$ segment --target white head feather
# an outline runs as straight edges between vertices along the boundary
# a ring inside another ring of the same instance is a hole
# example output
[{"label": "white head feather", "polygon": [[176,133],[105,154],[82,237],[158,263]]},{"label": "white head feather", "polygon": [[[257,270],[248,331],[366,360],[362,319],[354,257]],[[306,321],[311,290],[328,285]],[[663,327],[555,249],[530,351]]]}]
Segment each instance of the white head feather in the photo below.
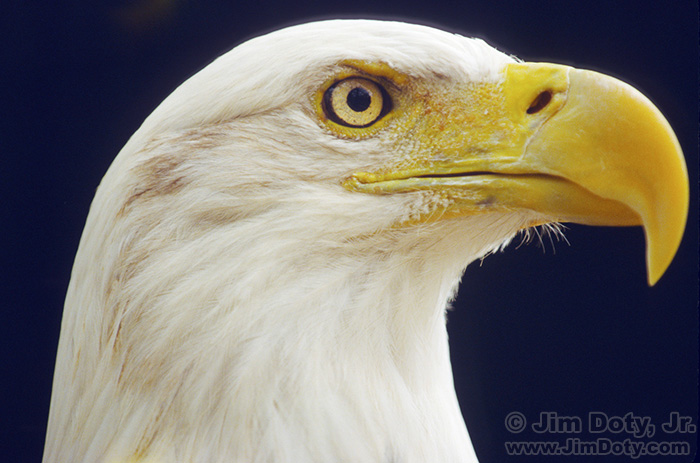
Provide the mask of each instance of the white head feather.
[{"label": "white head feather", "polygon": [[405,228],[391,228],[427,206],[422,194],[377,196],[348,192],[339,181],[388,155],[380,137],[357,140],[341,139],[320,128],[308,98],[342,60],[381,61],[403,73],[426,79],[443,76],[446,83],[496,82],[501,68],[512,59],[481,42],[421,26],[377,21],[328,21],[293,27],[248,41],[221,57],[179,87],[148,118],[116,158],[96,193],[77,255],[65,306],[44,462],[123,461],[133,457],[166,462],[459,462],[476,461],[453,389],[444,314],[465,267],[514,235],[531,218],[522,213],[476,216]]}]

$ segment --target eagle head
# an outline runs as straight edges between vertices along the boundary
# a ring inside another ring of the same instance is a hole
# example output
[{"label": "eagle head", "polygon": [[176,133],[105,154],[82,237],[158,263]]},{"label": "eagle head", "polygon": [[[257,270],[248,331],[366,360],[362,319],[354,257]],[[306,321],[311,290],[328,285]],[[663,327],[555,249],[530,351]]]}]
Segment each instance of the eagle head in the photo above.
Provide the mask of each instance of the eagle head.
[{"label": "eagle head", "polygon": [[346,20],[317,22],[288,28],[242,43],[182,84],[150,115],[117,156],[98,189],[81,240],[65,304],[44,462],[101,462],[138,461],[189,462],[453,462],[476,461],[453,388],[444,314],[465,267],[531,227],[562,222],[618,226],[643,225],[646,234],[649,283],[659,280],[680,243],[687,213],[688,185],[683,155],[668,123],[648,99],[627,84],[598,73],[554,64],[520,62],[483,42],[423,26],[394,22]]}]

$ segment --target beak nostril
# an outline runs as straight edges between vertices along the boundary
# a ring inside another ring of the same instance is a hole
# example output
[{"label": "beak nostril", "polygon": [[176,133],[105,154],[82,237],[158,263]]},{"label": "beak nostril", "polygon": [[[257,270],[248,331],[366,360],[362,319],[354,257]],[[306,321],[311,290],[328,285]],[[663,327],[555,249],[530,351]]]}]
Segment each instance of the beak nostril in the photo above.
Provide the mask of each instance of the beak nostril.
[{"label": "beak nostril", "polygon": [[547,90],[540,93],[534,100],[526,112],[529,114],[534,114],[540,111],[546,107],[552,99],[552,92]]}]

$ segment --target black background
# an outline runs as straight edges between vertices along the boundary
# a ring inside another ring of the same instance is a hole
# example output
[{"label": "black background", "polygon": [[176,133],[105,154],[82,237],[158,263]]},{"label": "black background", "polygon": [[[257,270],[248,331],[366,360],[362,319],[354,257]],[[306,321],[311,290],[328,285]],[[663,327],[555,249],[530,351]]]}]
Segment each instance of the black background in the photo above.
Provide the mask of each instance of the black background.
[{"label": "black background", "polygon": [[[514,246],[468,268],[449,323],[456,387],[477,453],[483,462],[516,461],[631,461],[626,457],[530,458],[505,456],[505,440],[557,440],[571,435],[509,434],[503,420],[510,411],[521,411],[530,422],[546,411],[585,418],[590,411],[648,416],[658,425],[673,411],[697,417],[698,181],[698,19],[697,2],[583,1],[534,2],[458,1],[317,2],[308,0],[244,2],[166,0],[45,2],[5,0],[0,8],[0,103],[0,155],[2,290],[0,334],[0,461],[40,461],[62,308],[73,259],[94,190],[115,155],[143,120],[176,86],[221,53],[247,38],[290,24],[331,17],[403,19],[484,38],[502,50],[529,61],[550,61],[598,70],[632,83],[650,97],[675,128],[687,159],[691,182],[690,218],[682,245],[666,276],[653,288],[646,287],[643,232],[638,228],[595,228],[570,225],[566,242]],[[654,440],[690,441],[695,452],[695,436],[657,434]],[[637,461],[690,461],[691,457],[656,457]],[[605,437],[622,440],[629,435],[580,435],[582,439]]]}]

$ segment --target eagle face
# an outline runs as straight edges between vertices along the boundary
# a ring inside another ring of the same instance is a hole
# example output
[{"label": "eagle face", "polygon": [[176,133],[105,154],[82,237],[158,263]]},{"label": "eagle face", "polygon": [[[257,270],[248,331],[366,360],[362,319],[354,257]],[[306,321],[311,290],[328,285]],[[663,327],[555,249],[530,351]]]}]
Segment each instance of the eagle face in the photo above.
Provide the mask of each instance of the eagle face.
[{"label": "eagle face", "polygon": [[[649,282],[655,282],[669,263],[680,240],[687,209],[687,185],[684,162],[676,138],[659,112],[644,96],[626,84],[598,73],[542,63],[520,63],[479,41],[421,26],[375,21],[325,21],[290,28],[249,41],[226,54],[181,86],[149,117],[134,138],[161,147],[202,142],[225,153],[224,143],[233,143],[231,151],[217,161],[207,150],[206,165],[200,168],[190,151],[168,152],[168,161],[157,161],[142,175],[146,184],[174,165],[200,173],[227,172],[226,184],[235,192],[234,209],[241,205],[240,190],[259,194],[261,202],[292,205],[289,192],[302,185],[309,189],[319,188],[317,201],[334,212],[337,206],[358,209],[362,217],[347,216],[349,224],[366,224],[365,234],[449,218],[486,214],[519,214],[518,230],[542,223],[575,222],[596,225],[644,225],[648,236]],[[144,189],[156,191],[186,183],[191,175],[181,175],[154,185],[131,186],[132,197]],[[261,206],[247,197],[250,208],[232,215],[255,213]],[[260,50],[274,50],[274,63],[265,59]],[[666,166],[642,174],[641,166]],[[362,205],[378,212],[366,213]],[[241,174],[256,172],[252,179]],[[347,191],[366,195],[346,195]]]},{"label": "eagle face", "polygon": [[688,184],[684,161],[673,132],[655,107],[636,90],[608,76],[558,65],[519,62],[480,41],[413,24],[355,20],[311,23],[278,31],[237,46],[181,85],[145,121],[116,158],[99,187],[85,227],[68,292],[59,347],[44,461],[265,461],[288,462],[353,461],[476,461],[454,392],[443,314],[465,267],[531,226],[567,221],[596,225],[644,225],[650,282],[655,282],[667,267],[681,239],[687,211]]}]

